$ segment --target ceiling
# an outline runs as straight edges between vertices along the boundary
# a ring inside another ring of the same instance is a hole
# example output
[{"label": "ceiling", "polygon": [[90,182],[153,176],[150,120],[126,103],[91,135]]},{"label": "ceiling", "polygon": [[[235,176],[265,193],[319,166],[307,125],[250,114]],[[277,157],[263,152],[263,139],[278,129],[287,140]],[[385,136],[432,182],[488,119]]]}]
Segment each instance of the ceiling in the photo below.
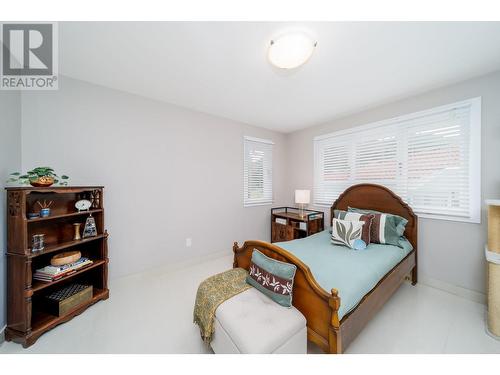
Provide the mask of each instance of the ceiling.
[{"label": "ceiling", "polygon": [[[290,132],[394,100],[500,69],[500,22],[482,23],[461,22],[423,23],[409,23],[364,22],[354,23],[330,22],[326,23],[182,22],[129,23],[125,22],[68,22],[59,24],[59,37],[60,73],[68,76],[238,121],[282,132]],[[287,30],[305,30],[318,41],[318,46],[307,64],[291,72],[284,72],[272,67],[267,60],[267,46],[272,37]]]}]

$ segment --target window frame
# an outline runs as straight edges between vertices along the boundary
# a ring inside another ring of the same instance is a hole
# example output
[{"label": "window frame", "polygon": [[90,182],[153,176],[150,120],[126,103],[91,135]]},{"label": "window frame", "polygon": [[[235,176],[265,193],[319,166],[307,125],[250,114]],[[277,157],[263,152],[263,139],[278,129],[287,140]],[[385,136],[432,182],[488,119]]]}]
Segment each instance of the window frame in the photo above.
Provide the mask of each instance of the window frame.
[{"label": "window frame", "polygon": [[[481,156],[482,152],[481,145],[481,97],[476,97],[461,101],[399,116],[345,129],[317,136],[313,138],[313,170],[314,180],[313,199],[314,205],[321,207],[328,207],[332,204],[317,203],[317,184],[319,170],[318,153],[319,141],[323,141],[328,139],[340,136],[354,136],[363,132],[385,127],[389,127],[418,118],[433,115],[440,112],[453,110],[455,108],[469,106],[470,110],[469,137],[469,156],[468,160],[469,176],[469,202],[470,208],[468,217],[464,217],[426,213],[419,213],[418,210],[415,211],[419,217],[425,218],[473,223],[481,223]],[[352,168],[352,159],[349,166]]]},{"label": "window frame", "polygon": [[[270,205],[274,204],[274,197],[273,174],[273,158],[274,144],[275,144],[272,140],[260,138],[249,136],[244,136],[243,139],[243,207],[250,207]],[[271,166],[270,171],[271,177],[269,182],[271,186],[271,197],[261,202],[248,202],[247,200],[248,190],[247,186],[246,161],[246,142],[260,143],[271,146],[271,159],[270,164]]]}]

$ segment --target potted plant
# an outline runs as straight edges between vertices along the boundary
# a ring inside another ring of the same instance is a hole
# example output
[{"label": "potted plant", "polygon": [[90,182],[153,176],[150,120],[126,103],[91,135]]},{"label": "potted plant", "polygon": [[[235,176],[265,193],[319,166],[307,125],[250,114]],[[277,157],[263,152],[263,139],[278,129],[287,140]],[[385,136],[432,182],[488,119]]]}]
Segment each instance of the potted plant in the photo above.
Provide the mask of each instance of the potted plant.
[{"label": "potted plant", "polygon": [[8,182],[17,182],[24,185],[30,184],[35,187],[47,187],[53,185],[54,183],[65,186],[69,183],[66,181],[70,178],[65,175],[58,176],[51,167],[37,167],[29,171],[22,175],[18,172],[12,173],[7,181]]}]

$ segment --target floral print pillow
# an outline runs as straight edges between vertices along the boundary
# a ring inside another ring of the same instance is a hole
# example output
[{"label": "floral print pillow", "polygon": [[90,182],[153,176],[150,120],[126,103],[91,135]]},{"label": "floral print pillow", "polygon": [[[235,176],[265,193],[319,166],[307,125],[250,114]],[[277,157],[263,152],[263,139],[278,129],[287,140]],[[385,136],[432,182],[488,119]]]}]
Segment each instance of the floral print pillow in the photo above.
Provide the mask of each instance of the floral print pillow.
[{"label": "floral print pillow", "polygon": [[283,262],[267,257],[258,250],[254,250],[252,256],[247,282],[282,306],[291,307],[292,303],[293,283],[296,270],[296,265]]},{"label": "floral print pillow", "polygon": [[362,221],[352,221],[342,220],[334,218],[332,221],[332,233],[331,240],[334,245],[346,246],[353,249],[360,250],[366,248],[366,243],[361,239],[363,230],[363,226],[366,224]]}]

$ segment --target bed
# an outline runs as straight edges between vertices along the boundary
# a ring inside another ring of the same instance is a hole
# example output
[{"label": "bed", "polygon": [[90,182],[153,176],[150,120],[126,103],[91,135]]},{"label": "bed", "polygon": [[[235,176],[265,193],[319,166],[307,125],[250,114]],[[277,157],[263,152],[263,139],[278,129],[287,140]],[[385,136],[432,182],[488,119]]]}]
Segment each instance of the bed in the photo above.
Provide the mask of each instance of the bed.
[{"label": "bed", "polygon": [[[410,275],[412,284],[417,284],[417,217],[409,206],[390,190],[380,185],[368,184],[359,184],[348,188],[331,206],[331,218],[334,209],[347,210],[348,206],[396,214],[408,220],[404,234],[408,243],[401,246],[379,245],[370,244],[368,248],[362,252],[346,251],[329,244],[329,231],[321,232],[305,239],[273,244],[261,241],[246,241],[240,248],[236,242],[233,247],[234,255],[233,267],[249,268],[252,252],[257,249],[269,257],[294,264],[297,268],[293,291],[293,304],[307,319],[308,339],[328,353],[342,353],[367,323],[399,287],[407,275]],[[339,257],[344,257],[341,268]]]}]

